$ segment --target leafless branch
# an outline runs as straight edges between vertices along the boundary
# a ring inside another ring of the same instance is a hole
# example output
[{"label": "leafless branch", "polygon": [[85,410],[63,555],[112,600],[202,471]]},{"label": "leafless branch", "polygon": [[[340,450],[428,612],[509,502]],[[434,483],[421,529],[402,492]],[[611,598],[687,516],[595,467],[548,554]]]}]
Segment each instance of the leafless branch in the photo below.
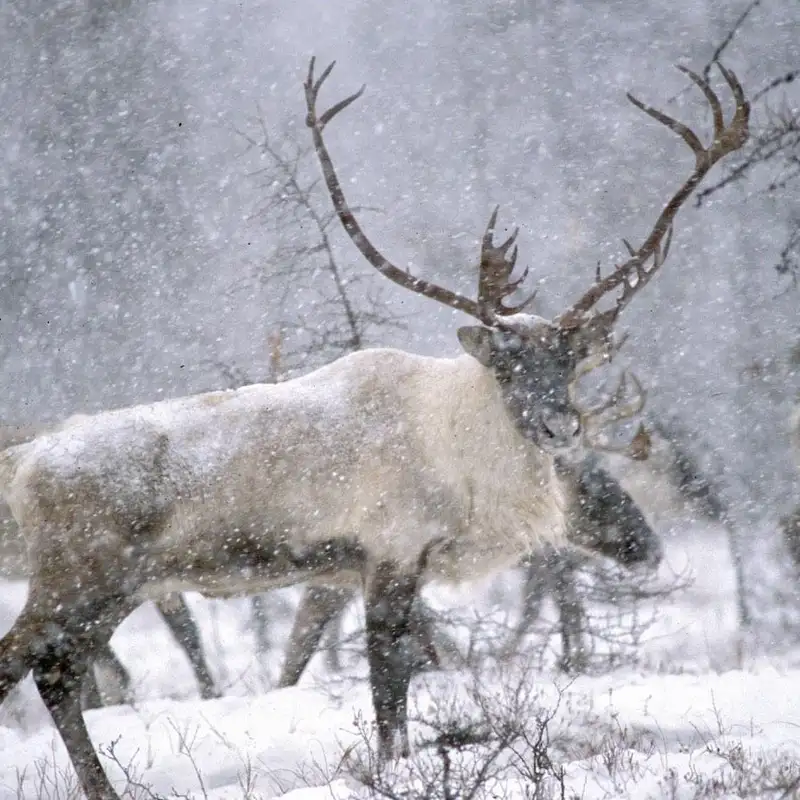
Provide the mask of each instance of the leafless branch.
[{"label": "leafless branch", "polygon": [[[270,133],[262,113],[256,122],[257,134],[237,131],[246,144],[246,151],[256,152],[265,165],[250,173],[267,189],[256,214],[258,219],[269,223],[275,239],[269,264],[259,270],[257,281],[274,295],[280,308],[293,307],[274,322],[284,339],[284,366],[290,371],[309,367],[363,347],[368,329],[382,326],[403,327],[402,317],[395,314],[382,300],[382,296],[361,288],[362,275],[346,274],[337,256],[330,229],[336,218],[335,212],[328,209],[324,195],[318,197],[320,178],[306,175],[306,160],[311,151],[288,138],[278,139]],[[305,294],[301,309],[292,301],[300,290]],[[380,210],[361,205],[355,212]]]},{"label": "leafless branch", "polygon": [[753,98],[754,103],[758,101],[770,92],[782,86],[786,86],[793,83],[800,74],[800,70],[794,69],[778,77],[773,79],[764,87],[756,93]]},{"label": "leafless branch", "polygon": [[[728,162],[721,178],[697,193],[694,204],[699,207],[710,197],[724,188],[744,181],[757,180],[761,187],[756,194],[777,192],[797,183],[800,178],[800,111],[787,104],[779,110],[763,105],[764,123],[754,126],[753,134],[745,148]],[[791,216],[787,219],[789,234],[774,266],[778,273],[791,278],[790,288],[796,284],[800,267],[800,220]],[[703,69],[703,74],[707,79],[713,64],[728,48],[754,10],[761,5],[761,0],[751,0],[734,21],[715,49],[711,58]],[[753,105],[762,101],[780,88],[785,88],[794,83],[800,74],[800,69],[792,68],[768,81],[752,98]]]},{"label": "leafless branch", "polygon": [[762,0],[751,0],[730,28],[725,36],[715,49],[711,57],[703,70],[703,75],[708,81],[713,63],[719,61],[725,51],[739,31],[742,26],[753,10],[759,6]]}]

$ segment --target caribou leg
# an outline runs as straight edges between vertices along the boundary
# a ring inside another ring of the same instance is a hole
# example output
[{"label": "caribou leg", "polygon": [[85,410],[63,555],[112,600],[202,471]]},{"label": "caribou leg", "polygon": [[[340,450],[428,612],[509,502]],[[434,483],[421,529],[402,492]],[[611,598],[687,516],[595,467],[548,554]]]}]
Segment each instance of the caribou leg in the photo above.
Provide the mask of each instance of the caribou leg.
[{"label": "caribou leg", "polygon": [[220,696],[210,671],[204,654],[200,632],[183,595],[177,593],[157,602],[157,607],[174,637],[184,650],[191,664],[200,692],[201,698],[205,700],[216,698]]},{"label": "caribou leg", "polygon": [[83,719],[81,704],[82,686],[87,673],[100,647],[107,643],[115,628],[130,613],[131,607],[122,598],[96,597],[89,601],[51,605],[51,612],[32,649],[31,664],[37,689],[63,740],[80,782],[88,800],[118,800],[118,796],[112,787],[100,762]]},{"label": "caribou leg", "polygon": [[324,651],[325,663],[328,671],[333,674],[339,674],[343,671],[342,654],[342,648],[344,637],[344,633],[343,629],[345,605],[344,607],[339,608],[336,616],[327,625],[324,632],[320,647]]},{"label": "caribou leg", "polygon": [[[421,568],[411,574],[398,568],[393,562],[384,561],[378,563],[368,579],[365,592],[367,649],[370,683],[378,733],[378,756],[383,761],[409,756],[407,721],[407,695],[414,668],[411,622],[412,608],[419,587]],[[425,568],[423,559],[420,567]]]},{"label": "caribou leg", "polygon": [[278,683],[279,688],[283,688],[296,685],[319,645],[326,627],[344,611],[354,594],[351,590],[332,587],[309,585],[304,593],[291,632],[285,660]]},{"label": "caribou leg", "polygon": [[539,616],[544,598],[549,592],[557,606],[559,617],[559,627],[562,649],[560,668],[567,673],[584,672],[587,667],[587,655],[585,643],[585,610],[577,589],[576,574],[579,562],[572,554],[550,550],[545,553],[527,557],[521,619],[513,635],[513,647],[518,647],[522,639]]},{"label": "caribou leg", "polygon": [[[296,685],[327,632],[332,650],[339,645],[339,630],[333,626],[355,594],[353,590],[313,585],[308,587],[300,603],[290,637],[285,660],[278,683],[279,689]],[[409,622],[414,671],[440,668],[440,660],[436,645],[435,617],[422,600],[418,597],[412,607]],[[329,662],[328,667],[334,672],[340,670]]]},{"label": "caribou leg", "polygon": [[551,578],[553,597],[558,608],[562,645],[562,657],[560,663],[561,670],[569,674],[585,672],[588,666],[588,656],[585,639],[585,610],[577,588],[576,573],[578,563],[572,554],[554,554],[551,565],[552,571]]},{"label": "caribou leg", "polygon": [[522,605],[521,616],[513,635],[512,648],[518,648],[522,640],[539,617],[541,613],[542,604],[547,591],[549,574],[549,558],[537,553],[535,556],[527,556],[523,561],[525,568],[525,577],[522,592]]},{"label": "caribou leg", "polygon": [[443,641],[443,637],[437,637],[436,630],[436,618],[434,613],[419,595],[412,605],[409,623],[409,630],[415,653],[414,670],[421,672],[427,670],[437,670],[441,668],[441,662],[436,643],[438,638],[442,640],[442,645],[452,647],[452,643]]},{"label": "caribou leg", "polygon": [[[203,700],[213,699],[219,696],[204,656],[199,630],[182,595],[177,593],[155,603],[157,608],[170,631],[189,659]],[[130,679],[129,673],[113,651],[110,644],[106,643],[99,648],[97,657],[92,668],[88,669],[84,680],[82,705],[85,711],[100,708],[107,704],[97,684],[96,667],[113,674],[115,683],[121,688],[120,694],[124,696],[129,693]]]}]

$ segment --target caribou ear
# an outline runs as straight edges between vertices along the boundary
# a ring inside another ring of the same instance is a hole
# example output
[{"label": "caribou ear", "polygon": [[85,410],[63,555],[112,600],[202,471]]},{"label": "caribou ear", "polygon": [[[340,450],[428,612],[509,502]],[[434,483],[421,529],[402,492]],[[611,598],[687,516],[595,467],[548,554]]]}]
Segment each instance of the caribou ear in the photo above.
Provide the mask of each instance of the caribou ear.
[{"label": "caribou ear", "polygon": [[492,366],[493,342],[492,330],[482,326],[464,326],[457,329],[457,335],[460,343],[465,352],[474,358],[485,367]]}]

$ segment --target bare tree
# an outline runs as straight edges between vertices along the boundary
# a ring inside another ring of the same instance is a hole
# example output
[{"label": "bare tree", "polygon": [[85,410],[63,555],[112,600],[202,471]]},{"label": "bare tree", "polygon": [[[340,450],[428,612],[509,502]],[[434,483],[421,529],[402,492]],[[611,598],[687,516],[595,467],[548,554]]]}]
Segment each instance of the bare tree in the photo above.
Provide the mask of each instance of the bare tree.
[{"label": "bare tree", "polygon": [[[754,121],[750,142],[724,166],[722,177],[698,192],[694,203],[699,207],[710,197],[726,187],[747,181],[768,194],[776,194],[800,184],[800,109],[788,102],[784,91],[800,78],[800,68],[794,67],[769,79],[753,96],[751,101],[755,111],[755,120],[763,116],[763,121]],[[784,210],[787,232],[774,266],[779,274],[790,277],[792,284],[796,285],[800,272],[800,205],[795,201],[788,202]],[[740,34],[752,12],[762,4],[762,0],[751,0],[733,22],[714,50],[711,58],[703,70],[704,78],[708,78],[712,64],[720,59]]]},{"label": "bare tree", "polygon": [[[258,155],[261,166],[251,174],[258,182],[262,198],[254,216],[256,222],[267,229],[274,246],[270,256],[256,267],[252,277],[271,300],[276,311],[272,324],[279,343],[278,363],[281,377],[307,370],[368,345],[375,330],[390,328],[405,329],[404,319],[385,302],[382,290],[366,270],[350,268],[341,261],[330,229],[338,222],[320,178],[312,176],[314,151],[288,136],[271,132],[262,113],[255,122],[256,132],[237,131],[246,144],[246,152]],[[355,213],[380,210],[356,205]]]},{"label": "bare tree", "polygon": [[[701,205],[706,199],[729,185],[746,181],[754,182],[761,191],[771,194],[796,186],[800,186],[800,109],[793,108],[787,103],[768,103],[769,99],[776,89],[792,84],[800,71],[796,70],[771,81],[754,97],[762,100],[765,122],[755,130],[749,145],[734,164],[729,165],[724,176],[698,194],[696,204]],[[787,231],[784,241],[779,250],[774,266],[779,275],[787,276],[795,287],[800,276],[800,204],[795,202],[786,204],[784,211],[786,219]]]}]

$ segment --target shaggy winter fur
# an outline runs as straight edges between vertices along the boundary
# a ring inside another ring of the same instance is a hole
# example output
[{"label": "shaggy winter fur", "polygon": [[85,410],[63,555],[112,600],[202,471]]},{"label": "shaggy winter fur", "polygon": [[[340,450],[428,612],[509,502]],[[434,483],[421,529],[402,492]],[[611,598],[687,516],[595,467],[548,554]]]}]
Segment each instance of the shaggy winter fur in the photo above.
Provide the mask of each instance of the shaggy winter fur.
[{"label": "shaggy winter fur", "polygon": [[[9,508],[2,500],[2,493],[0,490],[0,574],[6,577],[19,578],[27,577],[28,567],[25,551],[25,544]],[[0,427],[0,451],[28,441],[47,430],[44,426],[34,425],[7,425]]]},{"label": "shaggy winter fur", "polygon": [[[51,580],[71,580],[92,566],[132,587],[142,600],[176,590],[197,590],[210,595],[228,595],[265,588],[259,567],[276,560],[292,561],[292,553],[301,555],[331,541],[352,543],[355,560],[362,547],[409,568],[424,546],[443,536],[446,542],[432,550],[428,565],[431,576],[460,581],[512,562],[544,541],[559,544],[563,536],[563,498],[549,458],[522,440],[504,410],[495,379],[471,357],[431,359],[391,350],[372,350],[354,354],[310,375],[285,384],[252,386],[71,419],[58,430],[0,454],[0,486],[33,551],[59,551],[61,567]],[[270,577],[269,586],[303,579],[291,568]]]}]

